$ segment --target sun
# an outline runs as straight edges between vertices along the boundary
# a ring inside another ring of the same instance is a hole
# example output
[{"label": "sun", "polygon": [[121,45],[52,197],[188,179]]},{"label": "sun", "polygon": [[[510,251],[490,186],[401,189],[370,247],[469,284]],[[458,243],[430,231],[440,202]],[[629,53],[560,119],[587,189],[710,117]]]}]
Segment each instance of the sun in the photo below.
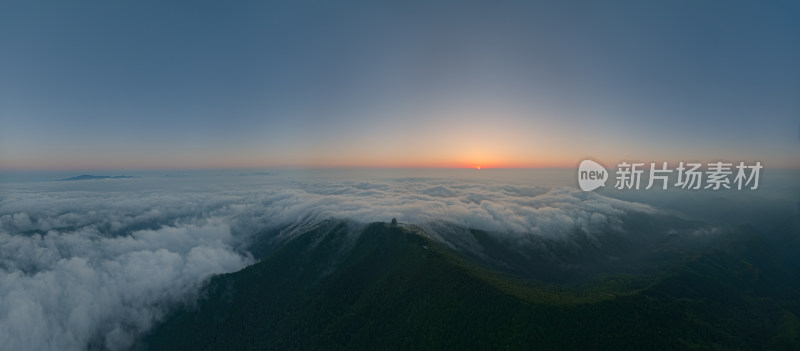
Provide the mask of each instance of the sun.
[{"label": "sun", "polygon": [[479,165],[478,165],[474,167],[478,170],[481,170],[481,166]]}]

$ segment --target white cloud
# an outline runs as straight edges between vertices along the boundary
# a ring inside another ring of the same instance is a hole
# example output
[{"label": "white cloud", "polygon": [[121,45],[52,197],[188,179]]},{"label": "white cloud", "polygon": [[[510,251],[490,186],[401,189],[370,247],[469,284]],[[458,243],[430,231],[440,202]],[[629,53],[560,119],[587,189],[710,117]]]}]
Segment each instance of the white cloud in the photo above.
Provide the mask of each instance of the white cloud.
[{"label": "white cloud", "polygon": [[[372,181],[352,181],[337,179],[282,180],[259,176],[257,181],[209,177],[201,179],[138,179],[100,182],[46,183],[5,191],[0,199],[0,349],[67,350],[85,349],[89,344],[122,350],[163,316],[171,306],[191,299],[209,275],[239,270],[253,261],[246,249],[251,236],[270,228],[282,228],[295,223],[282,232],[283,239],[320,220],[331,217],[352,219],[359,222],[388,221],[395,216],[400,222],[424,224],[435,235],[443,220],[458,226],[486,229],[519,241],[529,236],[565,237],[576,229],[589,233],[618,225],[619,217],[630,212],[654,212],[653,207],[564,188],[552,188],[433,179],[387,179]],[[466,235],[462,238],[449,234],[447,241],[461,240],[459,247],[474,245]]]},{"label": "white cloud", "polygon": [[250,257],[234,251],[229,243],[230,233],[225,225],[209,223],[202,225],[190,225],[183,227],[163,227],[157,230],[136,231],[129,236],[105,237],[90,229],[65,233],[50,231],[44,235],[37,234],[28,236],[0,233],[0,251],[4,258],[0,278],[0,349],[84,349],[93,338],[101,337],[105,346],[111,349],[125,349],[136,335],[146,330],[165,313],[170,305],[182,301],[196,291],[203,279],[212,274],[232,271],[242,268],[251,262]]}]

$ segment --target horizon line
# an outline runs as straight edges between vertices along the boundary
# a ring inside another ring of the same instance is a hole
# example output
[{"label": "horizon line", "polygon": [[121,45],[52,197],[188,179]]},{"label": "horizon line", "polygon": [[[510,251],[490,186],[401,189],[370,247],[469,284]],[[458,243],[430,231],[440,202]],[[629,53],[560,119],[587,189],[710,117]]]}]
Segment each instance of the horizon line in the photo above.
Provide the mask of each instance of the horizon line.
[{"label": "horizon line", "polygon": [[0,169],[0,172],[72,172],[76,173],[99,172],[159,172],[182,171],[288,171],[333,170],[471,170],[475,171],[488,170],[506,170],[545,169],[572,169],[576,168],[575,166],[557,165],[550,165],[546,166],[518,166],[496,167],[476,166],[466,167],[444,166],[437,167],[435,166],[336,166],[306,167],[301,166],[293,167],[208,167],[186,168],[79,168],[73,169],[65,168],[22,168]]}]

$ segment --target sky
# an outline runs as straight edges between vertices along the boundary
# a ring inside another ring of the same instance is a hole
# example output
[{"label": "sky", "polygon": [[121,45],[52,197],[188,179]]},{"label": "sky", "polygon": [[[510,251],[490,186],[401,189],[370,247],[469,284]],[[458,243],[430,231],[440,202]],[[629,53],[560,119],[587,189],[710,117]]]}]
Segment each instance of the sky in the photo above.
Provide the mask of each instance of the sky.
[{"label": "sky", "polygon": [[800,4],[785,1],[557,1],[299,1],[184,2],[138,1],[3,1],[0,13],[0,170],[133,170],[156,169],[380,167],[573,167],[586,157],[615,164],[619,160],[664,161],[700,160],[761,161],[768,167],[800,168]]}]

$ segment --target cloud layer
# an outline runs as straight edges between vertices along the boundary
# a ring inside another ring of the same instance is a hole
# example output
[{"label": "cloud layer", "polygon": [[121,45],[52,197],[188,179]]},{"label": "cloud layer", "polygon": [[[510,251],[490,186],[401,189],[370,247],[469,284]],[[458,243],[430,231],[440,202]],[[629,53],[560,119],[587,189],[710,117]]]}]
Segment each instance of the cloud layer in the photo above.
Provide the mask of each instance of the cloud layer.
[{"label": "cloud layer", "polygon": [[363,181],[326,177],[297,180],[270,176],[253,178],[207,177],[200,179],[134,179],[55,183],[32,183],[4,188],[0,200],[0,349],[75,350],[90,347],[124,349],[178,303],[191,301],[208,276],[237,270],[254,261],[247,248],[254,236],[276,228],[276,240],[284,240],[302,231],[303,227],[331,217],[351,219],[359,222],[388,221],[394,217],[405,223],[429,224],[444,221],[466,227],[483,229],[517,238],[529,236],[563,237],[576,230],[591,234],[600,228],[617,227],[624,213],[657,211],[650,206],[557,187],[553,188],[431,178],[400,178]]}]

